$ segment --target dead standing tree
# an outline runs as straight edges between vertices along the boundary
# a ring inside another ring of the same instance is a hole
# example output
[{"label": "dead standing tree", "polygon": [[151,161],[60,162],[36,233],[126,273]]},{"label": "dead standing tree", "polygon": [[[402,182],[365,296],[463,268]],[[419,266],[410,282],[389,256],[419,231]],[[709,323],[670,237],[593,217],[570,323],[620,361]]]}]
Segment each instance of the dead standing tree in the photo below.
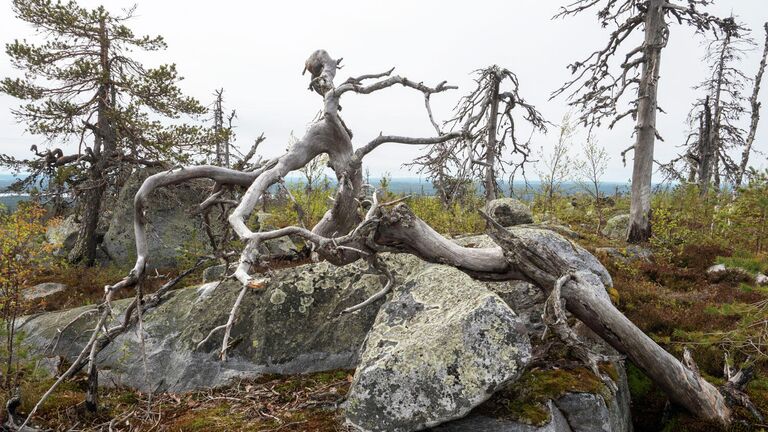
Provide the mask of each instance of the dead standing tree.
[{"label": "dead standing tree", "polygon": [[[376,256],[379,252],[410,253],[430,262],[452,266],[479,280],[524,280],[535,284],[551,296],[546,304],[554,314],[553,325],[558,335],[574,343],[579,341],[565,324],[564,308],[622,354],[626,355],[678,403],[701,418],[728,424],[732,421],[731,405],[735,402],[749,403],[742,391],[748,374],[738,373],[720,391],[703,379],[689,357],[684,364],[665,351],[617,310],[605,293],[605,284],[611,284],[608,273],[591,273],[585,260],[560,252],[578,247],[556,234],[551,242],[512,234],[489,220],[492,229],[490,234],[497,246],[481,248],[463,247],[443,237],[412,213],[402,200],[380,204],[375,192],[367,210],[358,199],[363,196],[362,161],[373,149],[388,143],[419,145],[443,143],[461,137],[463,132],[450,132],[427,138],[381,135],[365,145],[354,148],[349,130],[339,115],[340,98],[348,94],[368,94],[398,85],[430,95],[452,88],[444,83],[431,87],[388,72],[351,78],[336,87],[334,80],[339,62],[322,49],[310,55],[306,65],[312,76],[311,87],[323,97],[323,114],[288,152],[265,163],[251,172],[212,166],[195,166],[176,169],[153,175],[143,183],[136,195],[134,226],[138,260],[129,275],[115,285],[107,286],[105,300],[100,307],[101,314],[90,340],[68,371],[59,378],[57,385],[87,363],[94,370],[98,349],[96,344],[110,314],[110,301],[118,290],[142,284],[148,259],[145,208],[149,194],[161,187],[199,178],[211,178],[219,188],[240,186],[249,188],[229,218],[237,235],[246,242],[235,277],[243,284],[243,290],[262,287],[264,281],[249,275],[250,266],[258,261],[259,242],[288,235],[300,236],[313,246],[316,257],[342,266],[364,258],[389,280],[383,290],[364,302],[346,310],[354,311],[385,295],[393,283],[392,275]],[[244,222],[263,193],[290,171],[302,167],[319,154],[326,154],[339,182],[333,206],[312,230],[294,226],[263,232],[252,233]],[[596,369],[597,356],[581,348],[576,351]],[[224,326],[225,334],[221,355],[225,360],[230,322]]]},{"label": "dead standing tree", "polygon": [[[670,15],[680,23],[694,27],[697,31],[716,30],[721,20],[697,9],[710,4],[712,0],[688,0],[685,7],[666,0],[578,0],[561,9],[555,18],[575,15],[589,9],[598,8],[598,19],[603,27],[615,26],[605,47],[590,54],[586,59],[573,63],[569,68],[574,77],[553,93],[552,98],[567,93],[571,105],[581,110],[581,122],[591,127],[598,126],[607,121],[610,129],[620,120],[630,116],[636,121],[629,229],[627,235],[628,241],[636,243],[648,240],[651,234],[650,209],[652,175],[654,161],[653,157],[655,140],[660,137],[656,128],[656,113],[660,110],[657,101],[661,54],[670,34],[667,19]],[[627,51],[618,69],[612,66],[624,42],[641,27],[644,27],[644,40],[642,44]],[[629,108],[621,111],[617,108],[629,92],[637,95],[628,102]]]},{"label": "dead standing tree", "polygon": [[764,23],[765,37],[765,41],[761,59],[756,76],[753,83],[753,92],[750,98],[751,118],[750,127],[738,169],[735,178],[735,184],[737,188],[741,185],[744,179],[755,138],[758,125],[759,124],[761,104],[758,99],[768,56],[768,22]]},{"label": "dead standing tree", "polygon": [[[452,196],[454,191],[445,191],[446,187],[460,188],[466,180],[480,180],[483,185],[486,202],[497,198],[500,190],[497,178],[511,168],[511,175],[523,168],[531,153],[529,142],[520,139],[515,117],[518,112],[515,108],[521,108],[523,120],[533,128],[532,132],[546,132],[547,122],[534,106],[527,103],[519,94],[519,81],[516,75],[507,69],[496,65],[476,71],[476,87],[459,101],[454,118],[447,122],[452,131],[459,131],[459,137],[431,147],[427,153],[408,165],[419,167],[419,171],[425,173],[436,182],[442,196]],[[425,94],[429,116],[438,134],[442,133],[429,108],[429,94]],[[511,152],[506,152],[507,147],[511,147]]]},{"label": "dead standing tree", "polygon": [[728,151],[745,147],[746,143],[745,132],[738,124],[742,116],[747,110],[746,106],[747,100],[743,94],[744,88],[750,80],[735,64],[741,60],[744,52],[752,47],[753,41],[744,35],[749,31],[732,17],[722,20],[720,27],[723,32],[707,44],[707,51],[704,59],[709,66],[710,73],[706,80],[695,88],[705,91],[705,96],[694,103],[689,119],[692,124],[698,123],[698,132],[693,133],[689,151],[693,156],[690,160],[697,161],[698,184],[703,197],[707,194],[712,183],[718,188],[723,177],[733,181],[737,175],[738,166],[730,157]]}]

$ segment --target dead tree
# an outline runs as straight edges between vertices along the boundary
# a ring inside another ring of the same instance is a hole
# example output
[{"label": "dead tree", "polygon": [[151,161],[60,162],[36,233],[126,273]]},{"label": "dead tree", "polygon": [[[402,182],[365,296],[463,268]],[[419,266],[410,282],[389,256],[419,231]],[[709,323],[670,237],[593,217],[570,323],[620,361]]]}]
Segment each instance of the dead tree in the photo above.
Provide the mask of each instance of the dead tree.
[{"label": "dead tree", "polygon": [[740,163],[735,178],[735,186],[738,188],[743,182],[755,138],[760,117],[760,113],[761,104],[758,99],[761,87],[762,79],[765,71],[766,63],[768,56],[768,22],[764,23],[765,37],[764,48],[756,76],[753,83],[753,92],[750,98],[751,120],[748,134],[742,154]]},{"label": "dead tree", "polygon": [[225,124],[224,101],[223,96],[224,88],[215,90],[214,95],[215,97],[212,110],[213,112],[213,131],[215,143],[215,165],[229,167],[230,165],[230,152],[232,148],[233,128],[232,122],[236,117],[236,111],[232,110],[226,117],[226,124]]},{"label": "dead tree", "polygon": [[[243,289],[264,287],[264,280],[250,275],[251,266],[259,260],[258,247],[261,242],[289,235],[303,237],[313,248],[314,256],[340,266],[365,259],[388,279],[385,288],[366,301],[345,311],[352,312],[387,294],[393,283],[392,274],[383,265],[377,254],[384,252],[413,254],[426,261],[452,266],[479,280],[524,280],[535,284],[551,296],[548,303],[556,312],[565,308],[622,354],[626,355],[678,403],[699,417],[728,425],[732,420],[731,402],[744,400],[742,379],[728,384],[720,391],[701,377],[691,360],[684,364],[665,351],[616,309],[605,293],[605,285],[610,283],[610,275],[589,272],[587,263],[557,253],[565,248],[577,247],[557,234],[550,242],[514,235],[488,220],[496,246],[479,248],[463,247],[439,234],[416,216],[401,199],[382,203],[374,192],[369,203],[363,203],[364,190],[362,162],[371,151],[384,144],[433,145],[464,137],[465,131],[441,133],[433,137],[418,138],[383,134],[364,145],[354,147],[348,127],[341,120],[339,106],[342,97],[368,94],[398,86],[431,95],[450,89],[444,82],[432,87],[387,72],[350,78],[338,85],[334,83],[339,62],[322,49],[313,53],[307,61],[307,68],[312,74],[310,88],[322,96],[322,116],[311,125],[303,137],[283,155],[267,161],[256,170],[246,171],[208,165],[180,168],[156,174],[145,180],[136,195],[134,227],[138,260],[129,276],[106,288],[106,298],[100,309],[101,315],[88,343],[73,364],[82,364],[88,352],[90,365],[96,363],[95,346],[110,314],[109,303],[117,291],[142,283],[148,259],[145,208],[149,194],[161,187],[201,178],[212,179],[218,187],[240,186],[249,188],[228,219],[245,246],[234,276],[243,284]],[[252,232],[244,222],[264,192],[289,172],[305,165],[319,154],[326,154],[339,182],[332,206],[318,224],[311,229],[294,226],[263,232]],[[223,328],[225,332],[221,355],[225,360],[232,317]],[[592,362],[597,358],[583,351],[585,360]],[[558,334],[571,335],[560,323]]]},{"label": "dead tree", "polygon": [[744,88],[750,80],[736,65],[740,62],[744,54],[754,43],[744,35],[748,30],[733,17],[728,17],[720,23],[721,34],[707,44],[707,50],[704,60],[709,66],[710,73],[706,80],[695,88],[704,91],[705,96],[695,102],[689,117],[690,123],[698,123],[698,132],[693,134],[695,138],[691,144],[691,152],[695,154],[698,165],[698,182],[702,196],[706,196],[712,183],[718,189],[723,177],[733,181],[737,176],[738,166],[729,155],[729,151],[745,147],[746,143],[745,136],[746,132],[738,124],[743,114],[747,111],[746,104],[747,100],[743,95]]},{"label": "dead tree", "polygon": [[[451,131],[459,131],[460,137],[432,147],[425,154],[408,165],[417,167],[435,181],[442,196],[453,196],[455,191],[445,191],[445,187],[457,187],[462,185],[464,180],[481,180],[487,202],[497,198],[500,191],[498,177],[509,169],[512,177],[519,170],[523,170],[531,155],[529,140],[522,140],[516,127],[516,108],[522,108],[522,119],[532,127],[532,132],[546,132],[547,122],[534,106],[526,102],[519,94],[519,79],[509,70],[496,65],[476,71],[476,87],[458,102],[455,117],[447,122]],[[441,128],[435,121],[429,105],[429,94],[424,95],[430,120],[438,134],[442,134]],[[508,154],[506,148],[512,147]]]},{"label": "dead tree", "polygon": [[[636,122],[635,131],[634,158],[631,193],[630,222],[626,240],[636,243],[648,240],[651,234],[650,209],[654,146],[656,139],[661,138],[656,127],[656,114],[660,109],[657,102],[661,53],[669,38],[668,18],[674,18],[678,23],[693,26],[697,31],[716,30],[721,20],[697,9],[710,4],[711,0],[688,0],[686,7],[666,0],[578,0],[562,8],[555,18],[571,16],[594,8],[598,9],[597,17],[602,27],[614,27],[606,46],[592,53],[583,60],[569,65],[573,78],[552,94],[553,98],[566,93],[570,104],[580,110],[582,123],[591,127],[600,126],[606,121],[610,129],[619,121],[627,117],[633,118]],[[618,69],[613,66],[625,41],[641,27],[644,28],[644,40],[642,44],[626,51]],[[630,93],[636,95],[629,100],[626,108],[618,108]]]}]

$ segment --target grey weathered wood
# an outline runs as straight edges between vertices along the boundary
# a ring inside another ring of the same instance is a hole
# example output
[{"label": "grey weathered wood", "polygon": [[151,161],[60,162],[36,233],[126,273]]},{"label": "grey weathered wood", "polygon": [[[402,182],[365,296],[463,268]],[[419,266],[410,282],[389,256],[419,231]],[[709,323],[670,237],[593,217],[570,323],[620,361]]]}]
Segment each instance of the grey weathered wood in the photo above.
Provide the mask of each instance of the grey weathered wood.
[{"label": "grey weathered wood", "polygon": [[737,189],[742,183],[744,178],[751,153],[755,138],[758,124],[759,124],[761,104],[758,99],[761,88],[761,84],[765,69],[768,56],[768,22],[764,23],[765,37],[764,47],[761,59],[754,82],[753,92],[750,98],[751,116],[750,128],[748,134],[745,144],[735,182]]},{"label": "grey weathered wood", "polygon": [[644,59],[640,84],[638,88],[638,99],[635,147],[631,190],[630,221],[627,236],[627,240],[632,243],[642,242],[648,240],[651,234],[650,214],[651,210],[651,194],[654,148],[657,132],[656,126],[657,100],[661,55],[661,51],[665,44],[668,31],[665,21],[665,9],[666,0],[649,0],[645,20],[645,40],[642,48]]}]

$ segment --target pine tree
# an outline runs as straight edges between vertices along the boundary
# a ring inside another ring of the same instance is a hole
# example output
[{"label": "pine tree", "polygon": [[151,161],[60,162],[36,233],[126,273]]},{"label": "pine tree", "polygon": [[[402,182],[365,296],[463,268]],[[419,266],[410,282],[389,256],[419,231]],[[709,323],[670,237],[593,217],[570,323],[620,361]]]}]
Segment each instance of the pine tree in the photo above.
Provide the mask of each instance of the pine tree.
[{"label": "pine tree", "polygon": [[96,254],[99,220],[106,193],[114,193],[118,174],[137,166],[158,166],[190,162],[205,134],[203,129],[185,124],[165,125],[159,119],[177,119],[182,115],[199,115],[206,110],[196,99],[184,95],[177,84],[181,79],[174,64],[146,68],[132,56],[135,50],[156,51],[167,48],[162,37],[137,36],[125,25],[133,16],[134,8],[115,16],[102,7],[89,10],[72,1],[30,0],[13,0],[13,10],[18,18],[34,26],[41,42],[37,43],[17,40],[6,45],[6,52],[16,68],[23,72],[23,78],[6,78],[0,82],[0,91],[25,102],[12,112],[30,133],[43,136],[48,144],[61,143],[77,144],[77,153],[66,155],[58,147],[42,152],[33,146],[37,160],[18,160],[5,156],[1,162],[33,173],[24,183],[38,182],[45,188],[67,185],[56,189],[57,194],[68,193],[75,197],[82,228],[69,259],[92,263]]}]

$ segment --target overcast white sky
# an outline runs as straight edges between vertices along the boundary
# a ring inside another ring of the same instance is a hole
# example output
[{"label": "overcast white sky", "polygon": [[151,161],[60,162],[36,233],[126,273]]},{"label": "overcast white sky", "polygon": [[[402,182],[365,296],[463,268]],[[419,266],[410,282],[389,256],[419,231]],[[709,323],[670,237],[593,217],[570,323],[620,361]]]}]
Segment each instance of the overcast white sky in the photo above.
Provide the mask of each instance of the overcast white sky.
[{"label": "overcast white sky", "polygon": [[[564,99],[548,100],[549,94],[568,78],[567,65],[606,43],[606,31],[598,26],[593,11],[567,20],[551,20],[558,6],[570,0],[506,1],[475,0],[471,1],[331,1],[323,3],[304,1],[250,1],[138,0],[138,11],[131,27],[139,34],[161,34],[170,47],[159,55],[142,56],[147,66],[174,61],[185,78],[180,87],[208,105],[216,88],[225,88],[226,105],[237,110],[237,143],[245,149],[263,131],[268,138],[262,148],[266,156],[281,153],[292,130],[300,135],[321,106],[319,97],[307,90],[307,77],[301,75],[305,58],[315,49],[324,48],[333,56],[345,58],[338,78],[396,68],[396,72],[413,80],[435,83],[446,79],[461,89],[432,97],[436,116],[446,119],[459,96],[470,89],[472,70],[495,63],[513,70],[520,79],[522,95],[541,110],[548,120],[558,123],[566,110]],[[705,77],[701,39],[690,30],[673,22],[670,43],[663,53],[659,102],[668,114],[660,115],[658,129],[667,142],[656,144],[656,160],[667,160],[676,155],[686,135],[685,117],[697,93],[691,88]],[[355,143],[360,146],[379,133],[420,136],[433,135],[420,94],[399,87],[368,96],[351,95],[343,100],[345,122],[355,131]],[[29,146],[41,142],[41,138],[27,134],[9,112],[19,101],[0,93],[0,151],[27,158]],[[631,177],[631,166],[622,167],[619,152],[633,143],[631,119],[610,130],[601,130],[596,135],[612,157],[607,180],[624,181]],[[719,0],[708,11],[720,15],[737,14],[755,33],[755,39],[762,45],[762,23],[768,19],[768,0]],[[396,177],[415,176],[400,165],[421,153],[416,147],[392,145],[381,147],[365,161],[373,174],[388,172]],[[0,43],[33,36],[32,27],[14,18],[10,0],[0,4]],[[80,0],[88,8],[103,3],[114,13],[137,2],[120,0],[100,1]],[[756,138],[759,151],[768,152],[768,116],[766,112]],[[554,129],[547,135],[534,136],[534,147],[551,146],[558,136]],[[749,77],[755,74],[760,50],[754,50],[743,63]],[[0,55],[0,76],[18,76],[4,53]],[[754,163],[766,167],[766,155],[754,155]],[[768,106],[768,89],[762,95],[763,106]],[[578,139],[573,152],[578,153]]]}]

